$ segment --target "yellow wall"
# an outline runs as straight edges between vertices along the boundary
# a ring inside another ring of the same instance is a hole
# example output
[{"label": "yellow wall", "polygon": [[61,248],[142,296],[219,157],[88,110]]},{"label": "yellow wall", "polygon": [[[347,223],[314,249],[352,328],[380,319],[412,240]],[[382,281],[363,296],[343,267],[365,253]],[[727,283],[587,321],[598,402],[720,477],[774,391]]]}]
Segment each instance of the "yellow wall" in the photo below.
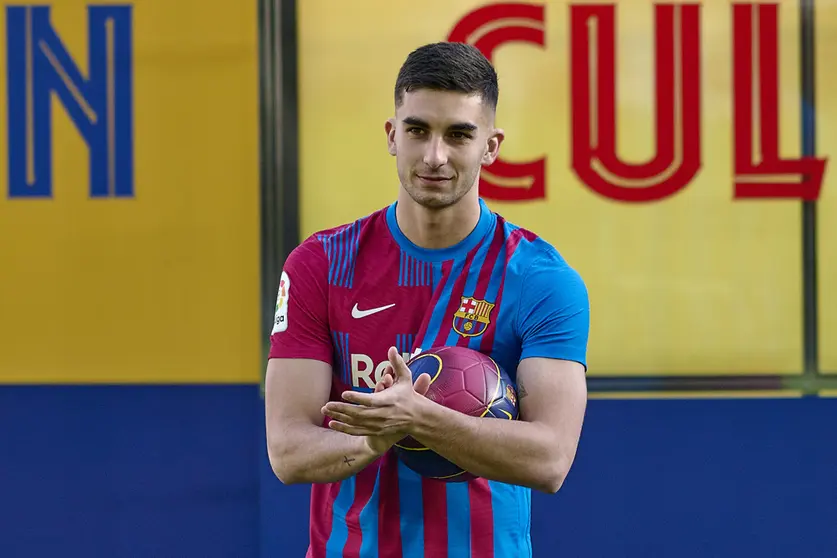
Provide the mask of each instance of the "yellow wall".
[{"label": "yellow wall", "polygon": [[[822,194],[818,208],[818,258],[820,310],[820,368],[825,372],[837,374],[837,177],[832,167],[826,171]],[[837,78],[832,65],[837,56],[837,4],[830,2],[819,2],[816,8],[817,89],[816,96],[817,131],[817,152],[831,156],[830,165],[834,165],[834,156],[837,152],[837,98],[834,93],[837,86]]]},{"label": "yellow wall", "polygon": [[[87,145],[55,94],[52,100],[52,198],[7,198],[8,156],[0,160],[0,382],[258,382],[261,363],[259,308],[258,86],[256,3],[224,0],[145,0],[132,4],[135,197],[91,199],[88,194],[89,170]],[[52,4],[50,21],[83,76],[88,74],[88,30],[86,2],[66,0]],[[6,36],[0,42],[0,97],[7,99]],[[9,153],[5,105],[0,124],[0,153]],[[6,31],[6,6],[20,3],[3,1],[2,30]]]},{"label": "yellow wall", "polygon": [[[572,170],[569,1],[545,2],[545,48],[519,43],[500,47],[493,58],[502,82],[497,123],[508,133],[501,154],[511,162],[547,157],[547,199],[523,203],[488,201],[492,208],[553,242],[587,280],[593,308],[589,358],[591,375],[799,373],[802,365],[801,294],[801,208],[797,201],[733,200],[732,107],[732,17],[729,3],[701,4],[701,130],[702,168],[681,193],[656,203],[628,204],[605,199],[584,186]],[[308,1],[299,3],[302,235],[357,218],[391,202],[398,188],[394,160],[386,154],[383,123],[393,113],[392,89],[400,65],[411,50],[422,43],[444,40],[460,17],[483,3],[469,0],[428,0],[407,16],[399,3]],[[630,0],[617,3],[617,150],[625,162],[639,163],[650,158],[655,150],[653,10],[649,0]],[[800,154],[799,25],[796,2],[784,1],[780,10],[780,155],[792,158]]]}]

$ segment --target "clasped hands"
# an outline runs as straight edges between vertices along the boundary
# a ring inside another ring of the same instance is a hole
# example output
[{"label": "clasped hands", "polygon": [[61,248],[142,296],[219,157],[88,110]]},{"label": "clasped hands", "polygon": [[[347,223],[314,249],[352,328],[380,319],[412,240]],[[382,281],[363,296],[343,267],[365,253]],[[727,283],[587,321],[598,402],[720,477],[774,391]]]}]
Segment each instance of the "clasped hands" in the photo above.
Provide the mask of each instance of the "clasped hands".
[{"label": "clasped hands", "polygon": [[383,454],[394,444],[410,433],[410,429],[419,414],[419,410],[432,380],[428,374],[421,374],[413,384],[411,371],[395,347],[391,347],[388,352],[389,365],[371,393],[344,391],[341,398],[346,402],[332,401],[323,406],[322,413],[332,419],[329,424],[329,428],[354,436],[365,436],[370,449],[378,454]]}]

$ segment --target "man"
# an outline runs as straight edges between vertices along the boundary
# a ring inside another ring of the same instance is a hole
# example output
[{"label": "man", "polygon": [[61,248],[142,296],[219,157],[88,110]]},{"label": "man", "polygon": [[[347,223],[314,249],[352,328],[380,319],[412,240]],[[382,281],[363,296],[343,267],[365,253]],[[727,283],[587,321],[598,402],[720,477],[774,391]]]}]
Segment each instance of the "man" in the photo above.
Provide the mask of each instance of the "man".
[{"label": "man", "polygon": [[[548,243],[490,211],[478,195],[480,167],[494,163],[505,135],[494,126],[498,89],[494,68],[476,48],[462,44],[440,43],[423,46],[407,56],[395,85],[395,114],[385,125],[389,153],[396,157],[400,188],[396,203],[352,223],[312,235],[288,256],[282,273],[266,381],[267,440],[272,468],[283,483],[312,483],[309,557],[502,558],[530,556],[530,489],[553,493],[559,489],[574,459],[586,404],[586,353],[589,323],[588,296],[582,279]],[[422,349],[443,345],[463,345],[493,356],[517,384],[521,421],[479,419],[452,411],[423,397],[430,382],[425,374],[413,383],[404,359]],[[406,434],[480,478],[466,483],[449,483],[423,478],[401,464],[390,448]],[[478,335],[464,335],[454,327],[454,314],[475,300],[489,302],[488,326]]]}]

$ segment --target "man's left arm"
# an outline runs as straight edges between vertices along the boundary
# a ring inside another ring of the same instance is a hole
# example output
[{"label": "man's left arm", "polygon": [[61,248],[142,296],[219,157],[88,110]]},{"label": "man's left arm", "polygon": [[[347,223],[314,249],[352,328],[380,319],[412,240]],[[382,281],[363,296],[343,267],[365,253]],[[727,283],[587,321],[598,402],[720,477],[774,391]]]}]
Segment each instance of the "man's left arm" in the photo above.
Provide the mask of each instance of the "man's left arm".
[{"label": "man's left arm", "polygon": [[559,489],[574,459],[581,431],[587,400],[586,377],[586,357],[590,318],[588,293],[581,276],[554,251],[547,251],[533,261],[521,283],[515,329],[521,341],[521,359],[517,371],[517,381],[520,421],[476,419],[426,401],[420,401],[421,408],[411,434],[419,441],[464,469],[486,478],[529,487],[551,493]]},{"label": "man's left arm", "polygon": [[412,436],[429,448],[471,473],[489,479],[528,487],[548,493],[555,493],[561,486],[571,467],[579,440],[587,399],[585,372],[582,364],[570,361],[535,357],[523,360],[518,367],[518,398],[520,409],[520,420],[512,421],[477,418],[454,411],[422,398],[416,420],[411,428]]}]

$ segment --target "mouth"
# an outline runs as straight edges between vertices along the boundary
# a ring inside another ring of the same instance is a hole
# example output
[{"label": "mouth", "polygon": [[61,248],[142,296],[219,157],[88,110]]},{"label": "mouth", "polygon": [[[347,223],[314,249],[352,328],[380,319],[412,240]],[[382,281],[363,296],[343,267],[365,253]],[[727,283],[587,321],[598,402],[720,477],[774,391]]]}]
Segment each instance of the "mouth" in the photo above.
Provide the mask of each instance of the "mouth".
[{"label": "mouth", "polygon": [[451,177],[444,176],[422,175],[417,175],[418,178],[423,181],[429,183],[442,183],[451,180]]}]

